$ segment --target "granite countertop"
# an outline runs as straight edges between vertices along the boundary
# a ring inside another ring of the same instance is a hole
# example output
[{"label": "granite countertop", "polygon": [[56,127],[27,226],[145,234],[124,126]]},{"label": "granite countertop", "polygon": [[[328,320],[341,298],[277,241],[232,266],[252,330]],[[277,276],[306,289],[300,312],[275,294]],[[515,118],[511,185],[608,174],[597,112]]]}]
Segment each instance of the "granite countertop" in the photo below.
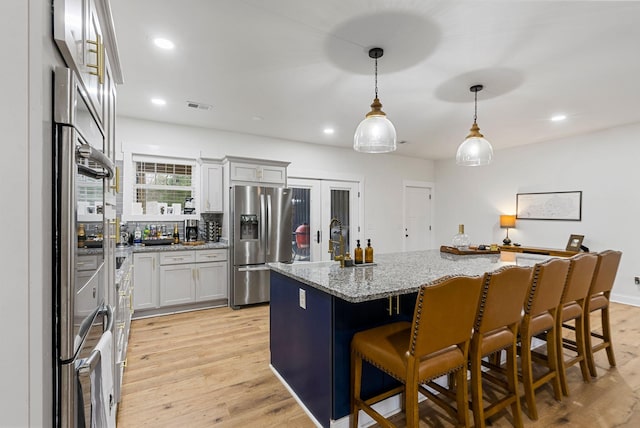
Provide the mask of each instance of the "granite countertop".
[{"label": "granite countertop", "polygon": [[375,264],[370,266],[340,268],[339,262],[332,261],[324,262],[303,262],[291,264],[279,263],[269,263],[272,270],[349,302],[355,303],[415,292],[424,284],[429,284],[446,275],[481,275],[508,265],[520,265],[531,266],[550,257],[530,254],[508,253],[489,255],[469,255],[461,256],[443,253],[438,250],[426,250],[413,252],[382,254],[376,256],[374,260]]},{"label": "granite countertop", "polygon": [[128,246],[134,253],[153,252],[180,251],[196,250],[217,249],[224,249],[228,248],[228,244],[225,242],[206,242],[201,245],[185,245],[181,244],[161,245],[152,245],[148,246],[138,245]]}]

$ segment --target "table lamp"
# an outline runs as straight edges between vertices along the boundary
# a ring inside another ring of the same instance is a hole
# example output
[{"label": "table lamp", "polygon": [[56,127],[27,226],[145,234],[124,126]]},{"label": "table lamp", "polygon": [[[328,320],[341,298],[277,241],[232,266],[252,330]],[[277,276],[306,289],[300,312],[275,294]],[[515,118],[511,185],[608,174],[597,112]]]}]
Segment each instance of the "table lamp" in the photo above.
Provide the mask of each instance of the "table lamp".
[{"label": "table lamp", "polygon": [[508,234],[509,228],[515,228],[516,219],[516,215],[500,215],[500,226],[501,228],[505,228],[507,229],[507,233],[506,237],[503,241],[504,246],[505,245],[511,245],[511,241]]}]

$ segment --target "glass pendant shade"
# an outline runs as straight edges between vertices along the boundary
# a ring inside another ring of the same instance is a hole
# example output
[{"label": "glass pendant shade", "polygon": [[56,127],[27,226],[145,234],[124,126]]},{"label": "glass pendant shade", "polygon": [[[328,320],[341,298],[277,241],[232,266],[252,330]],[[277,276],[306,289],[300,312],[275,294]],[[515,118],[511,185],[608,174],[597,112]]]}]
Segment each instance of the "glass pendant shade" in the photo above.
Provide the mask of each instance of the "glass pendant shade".
[{"label": "glass pendant shade", "polygon": [[456,157],[456,164],[463,166],[481,166],[490,164],[493,156],[493,150],[491,145],[484,137],[481,133],[476,121],[477,119],[477,93],[483,89],[483,85],[475,85],[469,88],[475,94],[474,111],[474,121],[469,134],[463,142],[458,146]]},{"label": "glass pendant shade", "polygon": [[365,119],[359,124],[355,132],[353,149],[359,152],[374,153],[384,153],[396,150],[396,131],[394,126],[386,117],[385,113],[380,110],[382,106],[377,98],[376,98],[371,106],[373,110],[367,114]]},{"label": "glass pendant shade", "polygon": [[490,164],[493,156],[493,150],[491,144],[479,133],[479,129],[475,121],[470,131],[471,132],[458,148],[456,156],[456,164],[463,166],[481,166]]}]

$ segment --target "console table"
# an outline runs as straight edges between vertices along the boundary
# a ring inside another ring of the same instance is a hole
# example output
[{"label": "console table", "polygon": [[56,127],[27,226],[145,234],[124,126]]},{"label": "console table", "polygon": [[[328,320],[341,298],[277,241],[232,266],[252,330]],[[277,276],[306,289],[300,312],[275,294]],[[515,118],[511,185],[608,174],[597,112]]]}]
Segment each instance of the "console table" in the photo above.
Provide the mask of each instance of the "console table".
[{"label": "console table", "polygon": [[559,249],[536,247],[521,246],[509,245],[504,245],[499,247],[501,251],[505,251],[512,252],[532,254],[545,255],[557,257],[570,257],[578,254],[578,252]]}]

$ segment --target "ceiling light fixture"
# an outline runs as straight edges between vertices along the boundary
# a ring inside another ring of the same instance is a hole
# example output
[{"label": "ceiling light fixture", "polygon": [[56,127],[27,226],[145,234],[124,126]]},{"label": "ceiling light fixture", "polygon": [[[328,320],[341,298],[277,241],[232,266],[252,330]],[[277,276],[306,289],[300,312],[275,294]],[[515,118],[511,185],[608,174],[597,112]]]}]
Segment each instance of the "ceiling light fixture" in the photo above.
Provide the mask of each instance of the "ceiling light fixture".
[{"label": "ceiling light fixture", "polygon": [[334,129],[332,128],[326,128],[323,130],[324,134],[330,135],[334,134]]},{"label": "ceiling light fixture", "polygon": [[567,117],[566,115],[562,114],[558,114],[551,117],[551,121],[552,121],[556,122],[565,120]]},{"label": "ceiling light fixture", "polygon": [[386,114],[381,110],[382,106],[378,98],[377,71],[378,58],[383,57],[383,48],[375,48],[369,49],[369,57],[375,59],[375,97],[371,106],[371,111],[366,114],[365,118],[358,126],[355,132],[354,139],[354,150],[359,152],[374,153],[381,153],[390,152],[396,150],[396,131],[392,123],[386,118]]},{"label": "ceiling light fixture", "polygon": [[477,122],[477,93],[483,89],[483,85],[475,85],[470,87],[470,91],[475,93],[475,100],[474,121],[469,134],[466,138],[460,145],[457,150],[456,159],[456,164],[463,166],[480,166],[487,165],[491,162],[493,154],[493,150],[491,145],[480,132]]},{"label": "ceiling light fixture", "polygon": [[169,50],[173,49],[175,46],[173,42],[167,39],[161,38],[155,38],[153,41],[156,46],[162,49]]},{"label": "ceiling light fixture", "polygon": [[151,101],[154,105],[161,106],[162,106],[166,105],[166,101],[164,99],[158,98],[152,98]]}]

